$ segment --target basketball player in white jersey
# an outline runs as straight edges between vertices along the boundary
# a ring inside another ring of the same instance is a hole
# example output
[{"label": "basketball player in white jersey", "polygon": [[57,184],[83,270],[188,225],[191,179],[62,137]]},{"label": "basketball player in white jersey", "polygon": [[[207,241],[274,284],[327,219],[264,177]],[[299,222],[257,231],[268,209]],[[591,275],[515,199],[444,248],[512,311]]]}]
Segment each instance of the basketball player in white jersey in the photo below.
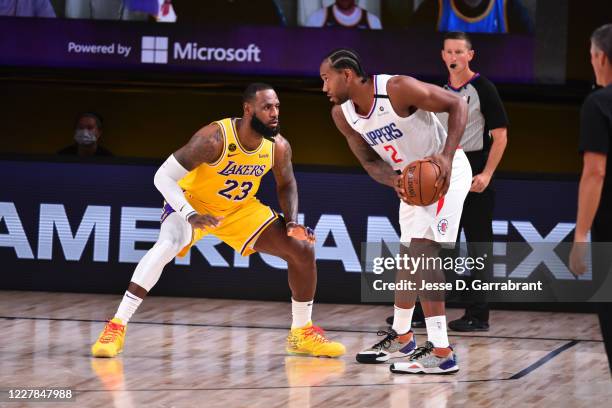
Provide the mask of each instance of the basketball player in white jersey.
[{"label": "basketball player in white jersey", "polygon": [[[332,117],[337,127],[347,140],[349,146],[364,168],[373,179],[395,189],[401,199],[399,213],[401,232],[402,252],[414,257],[437,257],[442,244],[455,245],[463,203],[471,185],[472,176],[470,166],[464,152],[457,146],[465,129],[467,118],[467,103],[450,92],[407,76],[378,75],[367,77],[357,54],[349,49],[339,49],[329,54],[323,61],[320,67],[323,89],[333,104]],[[448,341],[443,291],[418,291],[395,291],[394,324],[388,331],[379,332],[384,338],[373,346],[356,354],[357,361],[363,363],[381,363],[393,358],[410,357],[407,361],[392,363],[390,371],[401,373],[452,373],[458,371],[457,361]],[[436,184],[440,190],[439,201],[429,206],[413,206],[405,203],[401,176],[397,174],[410,162],[427,157],[438,164],[441,171]],[[417,349],[415,337],[410,328],[417,294],[425,312],[428,341]],[[429,282],[443,282],[444,276],[442,270],[416,270],[416,276],[420,276]],[[448,134],[432,112],[445,112],[449,113]]]}]

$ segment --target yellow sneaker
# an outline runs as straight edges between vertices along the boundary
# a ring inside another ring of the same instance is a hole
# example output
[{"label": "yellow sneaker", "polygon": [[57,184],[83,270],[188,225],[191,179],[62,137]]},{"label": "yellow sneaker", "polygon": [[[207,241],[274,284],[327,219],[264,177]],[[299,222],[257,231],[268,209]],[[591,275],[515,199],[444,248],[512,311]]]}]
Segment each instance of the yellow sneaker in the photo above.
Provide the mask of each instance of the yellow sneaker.
[{"label": "yellow sneaker", "polygon": [[343,355],[346,351],[345,347],[341,343],[331,341],[325,337],[324,331],[320,328],[312,324],[311,321],[305,327],[292,329],[287,338],[287,343],[286,350],[290,354],[317,356],[336,357]]},{"label": "yellow sneaker", "polygon": [[117,318],[114,318],[107,323],[104,329],[95,343],[92,347],[91,352],[94,357],[114,357],[122,351],[124,343],[126,330],[126,326],[122,324],[121,320]]}]

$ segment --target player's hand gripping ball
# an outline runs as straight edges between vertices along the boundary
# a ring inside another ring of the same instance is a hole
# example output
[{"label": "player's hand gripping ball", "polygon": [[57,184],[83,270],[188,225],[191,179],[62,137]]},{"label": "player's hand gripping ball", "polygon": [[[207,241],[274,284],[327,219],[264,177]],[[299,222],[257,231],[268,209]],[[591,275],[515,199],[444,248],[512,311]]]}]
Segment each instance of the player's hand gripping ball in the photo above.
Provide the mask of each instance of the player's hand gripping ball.
[{"label": "player's hand gripping ball", "polygon": [[439,198],[439,188],[435,186],[437,180],[440,174],[440,169],[437,164],[430,160],[416,160],[406,166],[402,172],[403,191],[403,195],[406,202],[411,205],[422,206],[427,206],[436,202]]}]

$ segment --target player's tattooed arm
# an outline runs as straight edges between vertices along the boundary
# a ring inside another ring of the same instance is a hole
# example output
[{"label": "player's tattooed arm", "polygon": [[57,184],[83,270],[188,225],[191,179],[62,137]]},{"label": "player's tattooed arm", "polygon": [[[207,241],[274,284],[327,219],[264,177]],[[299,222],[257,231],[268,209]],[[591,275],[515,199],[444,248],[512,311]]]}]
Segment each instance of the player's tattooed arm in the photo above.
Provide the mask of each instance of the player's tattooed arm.
[{"label": "player's tattooed arm", "polygon": [[218,160],[223,151],[224,143],[222,132],[218,124],[212,123],[202,128],[192,136],[189,142],[174,153],[175,158],[183,167],[189,171],[193,170],[202,163],[213,163]]},{"label": "player's tattooed arm", "polygon": [[[184,169],[179,169],[179,173],[192,170],[203,163],[212,163],[219,159],[220,155],[222,154],[224,142],[219,125],[213,123],[200,129],[190,140],[186,145],[182,147],[173,154],[174,158]],[[189,222],[193,228],[217,227],[221,221],[223,217],[216,217],[210,214],[199,214],[186,200],[181,189],[177,183],[177,178],[165,178],[156,174],[157,186],[167,200],[187,222]]]},{"label": "player's tattooed arm", "polygon": [[451,92],[436,86],[422,82],[408,76],[397,76],[389,80],[387,87],[389,98],[394,109],[401,117],[408,117],[416,108],[431,112],[445,112],[449,113],[447,139],[442,151],[432,155],[428,158],[439,165],[441,171],[435,184],[439,189],[439,197],[444,196],[449,188],[452,169],[452,164],[455,153],[466,127],[468,110],[466,101]]},{"label": "player's tattooed arm", "polygon": [[274,150],[274,160],[273,173],[276,181],[277,197],[287,223],[293,222],[297,222],[298,206],[298,194],[297,185],[293,171],[292,162],[292,152],[291,147],[287,140],[280,135],[275,136]]},{"label": "player's tattooed arm", "polygon": [[291,147],[287,140],[280,135],[275,136],[273,173],[276,181],[278,201],[283,212],[286,224],[287,235],[296,239],[306,241],[312,244],[315,242],[315,235],[313,230],[297,223],[298,207],[298,198],[297,183],[293,172],[292,161],[292,152]]},{"label": "player's tattooed arm", "polygon": [[375,180],[380,183],[395,188],[399,186],[399,177],[390,165],[383,160],[379,156],[363,139],[360,134],[350,127],[345,118],[340,106],[337,105],[332,108],[332,117],[338,129],[345,137],[350,148],[368,174]]},{"label": "player's tattooed arm", "polygon": [[464,132],[467,121],[468,109],[467,104],[464,99],[444,89],[434,85],[419,81],[414,78],[406,76],[397,76],[390,79],[387,86],[389,97],[392,105],[394,109],[400,116],[405,117],[409,116],[415,108],[431,112],[446,112],[449,114],[448,127],[448,135],[446,145],[441,153],[451,158],[453,157],[460,140]]}]

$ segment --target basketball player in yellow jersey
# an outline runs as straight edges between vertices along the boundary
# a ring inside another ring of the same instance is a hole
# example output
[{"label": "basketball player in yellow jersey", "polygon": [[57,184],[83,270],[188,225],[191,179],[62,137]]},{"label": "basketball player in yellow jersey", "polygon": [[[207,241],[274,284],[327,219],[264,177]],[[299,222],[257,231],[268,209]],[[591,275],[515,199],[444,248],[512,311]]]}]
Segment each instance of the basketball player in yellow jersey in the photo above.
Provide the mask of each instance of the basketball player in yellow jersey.
[{"label": "basketball player in yellow jersey", "polygon": [[[214,122],[198,131],[187,144],[171,155],[156,173],[154,183],[165,199],[159,238],[156,243],[139,262],[126,292],[113,319],[107,323],[92,349],[93,357],[113,357],[122,351],[127,323],[146,295],[159,279],[164,266],[176,256],[183,256],[195,242],[207,234],[214,235],[245,256],[257,251],[277,256],[287,261],[289,285],[292,293],[292,323],[286,346],[287,353],[335,357],[344,354],[346,348],[342,344],[328,340],[321,329],[311,324],[311,316],[317,276],[313,244],[314,236],[313,231],[297,223],[298,205],[297,186],[291,163],[291,148],[287,140],[279,134],[279,101],[275,92],[268,84],[256,83],[248,86],[243,97],[243,118],[229,118]],[[271,169],[276,180],[278,198],[284,218],[255,197],[262,177]]]}]

